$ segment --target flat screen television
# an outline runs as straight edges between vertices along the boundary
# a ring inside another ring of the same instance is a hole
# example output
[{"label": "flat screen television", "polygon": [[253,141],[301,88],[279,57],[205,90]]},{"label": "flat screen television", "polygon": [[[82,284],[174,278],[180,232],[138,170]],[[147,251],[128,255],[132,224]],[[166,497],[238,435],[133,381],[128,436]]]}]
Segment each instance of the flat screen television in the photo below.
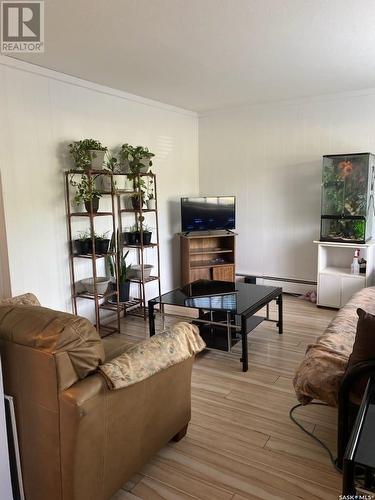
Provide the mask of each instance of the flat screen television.
[{"label": "flat screen television", "polygon": [[219,196],[217,197],[195,197],[181,198],[181,220],[182,232],[201,231],[228,230],[235,229],[235,196]]}]

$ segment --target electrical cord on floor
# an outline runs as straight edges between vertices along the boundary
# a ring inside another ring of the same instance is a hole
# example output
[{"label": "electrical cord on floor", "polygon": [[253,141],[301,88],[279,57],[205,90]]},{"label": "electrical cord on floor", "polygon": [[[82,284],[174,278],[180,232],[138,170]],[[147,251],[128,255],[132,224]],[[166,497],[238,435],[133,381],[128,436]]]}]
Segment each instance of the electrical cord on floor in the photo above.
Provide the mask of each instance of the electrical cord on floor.
[{"label": "electrical cord on floor", "polygon": [[[342,472],[337,466],[336,460],[333,456],[332,452],[331,451],[326,444],[322,442],[319,438],[309,431],[303,427],[303,425],[298,422],[295,418],[293,414],[295,410],[303,405],[300,403],[291,408],[289,412],[289,416],[293,423],[297,425],[300,429],[316,441],[325,449],[329,456],[331,462],[334,468],[340,473],[342,473]],[[328,406],[327,404],[318,402],[311,402],[310,405],[313,405]]]}]

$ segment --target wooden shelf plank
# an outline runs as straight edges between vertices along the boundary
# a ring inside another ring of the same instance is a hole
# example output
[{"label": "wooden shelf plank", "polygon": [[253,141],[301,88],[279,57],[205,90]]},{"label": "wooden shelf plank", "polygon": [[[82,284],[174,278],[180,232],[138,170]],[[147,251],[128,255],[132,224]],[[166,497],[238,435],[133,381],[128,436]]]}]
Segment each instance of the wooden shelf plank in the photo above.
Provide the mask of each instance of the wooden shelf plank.
[{"label": "wooden shelf plank", "polygon": [[92,254],[75,254],[71,257],[75,258],[92,259],[92,258],[97,259],[104,258],[108,256],[112,256],[116,254],[113,252],[109,252],[105,254],[96,254],[95,256]]},{"label": "wooden shelf plank", "polygon": [[203,249],[205,248],[201,249],[195,249],[189,252],[191,256],[192,255],[212,254],[225,253],[232,253],[235,251],[232,249],[224,249],[220,248],[220,249],[211,248]]},{"label": "wooden shelf plank", "polygon": [[232,262],[214,263],[213,263],[209,261],[201,261],[197,262],[191,262],[190,265],[190,269],[193,269],[213,267],[233,266],[236,265]]},{"label": "wooden shelf plank", "polygon": [[[123,247],[126,248],[131,248],[140,249],[142,248],[141,245],[128,245],[124,244]],[[158,247],[158,244],[154,243],[152,243],[148,245],[143,245],[143,248],[151,248]]]},{"label": "wooden shelf plank", "polygon": [[[140,213],[141,211],[141,210],[127,209],[121,209],[120,212],[123,213]],[[142,214],[143,213],[156,212],[156,209],[142,209]]]},{"label": "wooden shelf plank", "polygon": [[75,213],[71,213],[70,216],[71,217],[90,217],[91,214],[94,218],[95,217],[106,216],[111,216],[113,215],[112,212],[97,212],[92,214],[88,213],[89,212],[79,212]]},{"label": "wooden shelf plank", "polygon": [[[144,280],[144,283],[148,283],[154,281],[156,281],[160,279],[158,276],[150,276]],[[133,283],[142,283],[142,280],[137,278],[130,278],[129,281]]]}]

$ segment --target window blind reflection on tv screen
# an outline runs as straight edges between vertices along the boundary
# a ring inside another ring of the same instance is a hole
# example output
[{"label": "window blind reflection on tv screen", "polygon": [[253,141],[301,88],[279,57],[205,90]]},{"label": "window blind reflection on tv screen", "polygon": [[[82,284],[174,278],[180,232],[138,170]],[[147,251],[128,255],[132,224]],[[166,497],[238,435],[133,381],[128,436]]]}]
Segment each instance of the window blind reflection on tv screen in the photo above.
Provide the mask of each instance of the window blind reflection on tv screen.
[{"label": "window blind reflection on tv screen", "polygon": [[235,196],[219,196],[217,197],[195,197],[181,198],[181,224],[183,232],[197,231],[228,230],[235,229]]}]

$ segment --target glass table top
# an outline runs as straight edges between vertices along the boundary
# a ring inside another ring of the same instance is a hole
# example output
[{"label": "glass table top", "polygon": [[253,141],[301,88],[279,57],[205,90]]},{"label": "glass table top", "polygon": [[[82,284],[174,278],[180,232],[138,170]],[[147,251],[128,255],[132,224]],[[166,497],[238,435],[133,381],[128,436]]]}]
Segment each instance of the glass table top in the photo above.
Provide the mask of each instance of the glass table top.
[{"label": "glass table top", "polygon": [[190,308],[220,311],[225,311],[240,315],[249,310],[258,306],[263,303],[265,304],[281,293],[281,288],[237,282],[235,283],[231,282],[208,280],[198,280],[184,287],[177,289],[171,291],[153,299],[156,303],[168,305],[172,305]]}]

